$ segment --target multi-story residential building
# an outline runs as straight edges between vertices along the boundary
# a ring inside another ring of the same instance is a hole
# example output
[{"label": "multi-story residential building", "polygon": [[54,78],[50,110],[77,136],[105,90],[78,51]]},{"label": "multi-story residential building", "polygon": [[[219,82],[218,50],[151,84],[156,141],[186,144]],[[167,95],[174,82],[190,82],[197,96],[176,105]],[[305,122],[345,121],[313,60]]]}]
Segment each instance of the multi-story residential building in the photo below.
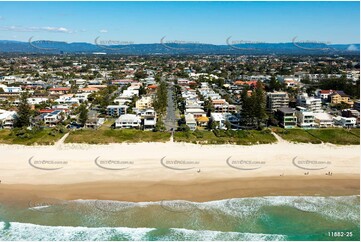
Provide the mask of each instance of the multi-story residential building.
[{"label": "multi-story residential building", "polygon": [[206,112],[201,108],[188,108],[190,109],[186,109],[184,113],[185,115],[190,114],[191,114],[195,117],[194,118],[202,117],[200,116],[206,116]]},{"label": "multi-story residential building", "polygon": [[155,128],[156,127],[157,119],[157,115],[154,109],[149,109],[151,108],[147,109],[142,112],[141,113],[141,123],[144,130],[151,130]]},{"label": "multi-story residential building", "polygon": [[282,126],[284,128],[293,128],[297,126],[297,118],[295,109],[294,109],[286,107],[277,109],[275,115],[278,120],[279,120],[280,126]]},{"label": "multi-story residential building", "polygon": [[223,113],[228,112],[236,112],[236,107],[235,105],[231,105],[223,99],[219,99],[217,100],[212,100],[212,103],[214,107],[216,113],[217,112]]},{"label": "multi-story residential building", "polygon": [[329,95],[329,100],[331,103],[332,104],[336,104],[345,103],[351,106],[353,106],[354,103],[353,102],[350,98],[350,96],[346,94],[342,91],[335,91],[333,94]]},{"label": "multi-story residential building", "polygon": [[302,107],[304,107],[308,110],[314,112],[322,112],[322,102],[320,98],[312,97],[314,96],[309,97],[307,93],[303,93],[297,96],[297,104]]},{"label": "multi-story residential building", "polygon": [[216,124],[216,128],[219,129],[226,129],[225,122],[226,122],[223,114],[221,113],[213,113],[212,111],[211,115],[211,119],[212,123],[215,123]]},{"label": "multi-story residential building", "polygon": [[280,108],[284,108],[289,106],[289,97],[287,92],[272,92],[267,93],[267,109],[270,111],[275,111]]},{"label": "multi-story residential building", "polygon": [[139,116],[134,114],[123,114],[118,117],[115,122],[115,128],[134,128],[139,129],[141,125],[141,120]]},{"label": "multi-story residential building", "polygon": [[107,106],[107,115],[110,116],[115,117],[119,117],[121,115],[126,114],[128,106],[126,105],[111,105]]},{"label": "multi-story residential building", "polygon": [[153,101],[152,97],[148,96],[143,96],[142,98],[136,101],[135,106],[138,110],[142,110],[147,109],[152,107]]},{"label": "multi-story residential building", "polygon": [[304,128],[311,128],[316,126],[314,113],[312,111],[308,111],[307,108],[301,107],[296,107],[296,111],[297,121],[298,126]]}]

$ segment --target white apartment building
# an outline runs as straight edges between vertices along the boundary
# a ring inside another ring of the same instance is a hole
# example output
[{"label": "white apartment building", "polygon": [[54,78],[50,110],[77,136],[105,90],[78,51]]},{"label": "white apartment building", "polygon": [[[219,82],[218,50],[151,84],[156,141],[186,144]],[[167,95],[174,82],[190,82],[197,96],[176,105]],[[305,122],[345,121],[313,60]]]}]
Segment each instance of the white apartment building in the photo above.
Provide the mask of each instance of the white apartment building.
[{"label": "white apartment building", "polygon": [[306,128],[311,128],[316,126],[314,113],[310,111],[307,111],[307,109],[303,107],[297,107],[296,109],[297,123],[299,127]]},{"label": "white apartment building", "polygon": [[320,98],[312,97],[314,96],[309,97],[307,93],[304,93],[297,96],[297,104],[302,107],[304,107],[310,111],[315,112],[322,112],[322,102]]}]

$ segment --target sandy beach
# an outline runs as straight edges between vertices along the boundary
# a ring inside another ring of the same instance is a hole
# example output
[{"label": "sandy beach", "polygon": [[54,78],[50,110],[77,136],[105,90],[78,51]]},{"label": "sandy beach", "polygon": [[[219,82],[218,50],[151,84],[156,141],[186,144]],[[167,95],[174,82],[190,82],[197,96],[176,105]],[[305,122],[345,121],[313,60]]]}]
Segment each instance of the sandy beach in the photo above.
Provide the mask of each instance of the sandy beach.
[{"label": "sandy beach", "polygon": [[285,142],[274,144],[247,146],[225,145],[210,146],[167,142],[169,143],[146,143],[99,145],[73,144],[58,144],[54,146],[32,146],[0,145],[0,200],[18,199],[23,200],[39,198],[74,199],[102,199],[132,201],[154,201],[176,199],[203,201],[239,197],[285,195],[349,195],[359,194],[359,146],[339,146],[328,144],[293,144]]}]

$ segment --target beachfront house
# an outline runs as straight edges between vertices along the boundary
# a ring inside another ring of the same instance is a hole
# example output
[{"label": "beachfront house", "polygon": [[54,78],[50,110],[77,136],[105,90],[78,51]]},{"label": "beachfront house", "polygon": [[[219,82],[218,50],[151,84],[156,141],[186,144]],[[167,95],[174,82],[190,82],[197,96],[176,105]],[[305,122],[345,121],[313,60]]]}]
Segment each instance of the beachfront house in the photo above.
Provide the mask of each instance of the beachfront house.
[{"label": "beachfront house", "polygon": [[299,127],[306,128],[312,128],[316,126],[314,113],[312,111],[308,111],[307,108],[297,106],[296,109],[297,123]]},{"label": "beachfront house", "polygon": [[316,126],[320,128],[323,128],[332,127],[333,125],[334,124],[332,115],[325,113],[314,113]]},{"label": "beachfront house", "polygon": [[147,109],[141,112],[141,123],[144,130],[151,130],[155,128],[156,126],[157,119],[157,115],[154,109]]},{"label": "beachfront house", "polygon": [[185,115],[185,117],[186,124],[189,128],[189,129],[193,131],[196,130],[197,124],[196,120],[195,119],[192,114],[189,114]]},{"label": "beachfront house", "polygon": [[62,110],[56,110],[44,116],[44,123],[50,126],[54,126],[56,125],[64,119],[64,115],[62,114]]},{"label": "beachfront house", "polygon": [[280,125],[284,128],[293,128],[297,126],[297,118],[295,110],[291,108],[280,108],[276,110],[275,116],[279,121]]},{"label": "beachfront house", "polygon": [[356,127],[356,118],[354,117],[348,117],[336,116],[338,117],[333,117],[334,124],[337,126],[341,126],[345,128],[352,128]]},{"label": "beachfront house", "polygon": [[118,117],[115,122],[115,128],[134,128],[139,129],[141,125],[141,120],[139,116],[134,114],[123,114]]},{"label": "beachfront house", "polygon": [[222,113],[216,113],[212,112],[211,115],[211,121],[213,124],[214,122],[216,126],[214,126],[218,129],[226,129],[225,123],[225,119]]},{"label": "beachfront house", "polygon": [[14,111],[9,111],[0,109],[0,129],[10,129],[14,127],[14,123],[17,117],[17,113]]}]

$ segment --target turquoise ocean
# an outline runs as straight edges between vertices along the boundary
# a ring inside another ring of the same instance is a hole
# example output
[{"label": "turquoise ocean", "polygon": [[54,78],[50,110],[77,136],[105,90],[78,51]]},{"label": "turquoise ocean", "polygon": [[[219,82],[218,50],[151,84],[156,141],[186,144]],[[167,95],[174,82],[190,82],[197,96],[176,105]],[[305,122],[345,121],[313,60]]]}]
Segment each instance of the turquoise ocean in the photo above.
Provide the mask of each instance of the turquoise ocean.
[{"label": "turquoise ocean", "polygon": [[129,202],[101,200],[81,200],[63,201],[40,199],[36,201],[29,201],[26,206],[0,203],[0,241],[19,240],[63,240],[67,241],[78,240],[169,240],[240,240],[244,241],[261,240],[360,240],[360,196],[332,196],[328,197],[312,196],[270,196],[268,197],[238,198],[204,202],[192,202],[179,200],[151,202]]}]

